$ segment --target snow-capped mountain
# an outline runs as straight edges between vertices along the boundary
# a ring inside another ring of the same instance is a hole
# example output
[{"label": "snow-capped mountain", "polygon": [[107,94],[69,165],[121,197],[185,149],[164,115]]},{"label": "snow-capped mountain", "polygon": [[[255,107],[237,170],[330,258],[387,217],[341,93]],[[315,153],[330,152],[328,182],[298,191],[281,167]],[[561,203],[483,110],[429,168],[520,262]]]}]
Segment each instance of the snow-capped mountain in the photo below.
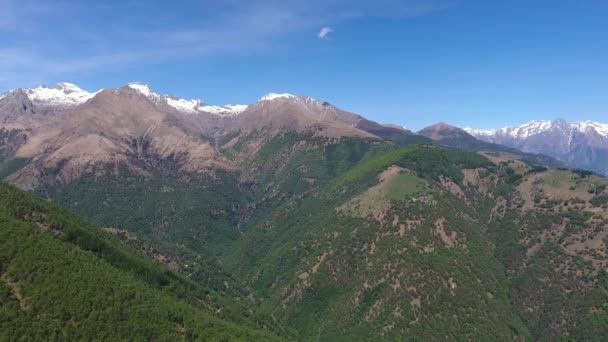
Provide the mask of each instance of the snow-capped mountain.
[{"label": "snow-capped mountain", "polygon": [[569,123],[561,119],[557,119],[552,121],[545,120],[541,121],[532,121],[523,125],[515,127],[506,127],[499,129],[481,129],[465,128],[466,131],[475,136],[486,136],[490,137],[497,136],[508,136],[520,140],[524,140],[531,136],[552,130],[561,130],[573,133],[577,132],[594,133],[608,138],[608,124],[604,124],[591,121],[585,121]]},{"label": "snow-capped mountain", "polygon": [[290,94],[286,93],[280,93],[282,94],[276,93],[270,93],[263,96],[259,99],[258,98],[258,102],[263,101],[271,101],[276,99],[285,98],[283,99],[295,98],[295,95]]},{"label": "snow-capped mountain", "polygon": [[46,122],[51,121],[55,118],[57,114],[84,103],[94,97],[98,92],[91,93],[73,84],[64,82],[51,86],[44,85],[32,88],[22,88],[14,89],[0,95],[0,122],[4,128],[10,127],[17,128],[32,128]]},{"label": "snow-capped mountain", "polygon": [[[0,95],[0,105],[8,103],[10,99],[13,107],[21,107],[23,112],[31,108],[33,112],[39,112],[45,109],[51,108],[56,111],[70,108],[84,103],[92,98],[104,89],[93,92],[86,91],[74,84],[65,82],[61,82],[53,86],[48,86],[44,85],[32,88],[22,88],[14,89]],[[178,112],[191,114],[204,113],[208,113],[223,116],[232,116],[242,113],[247,107],[247,105],[225,105],[221,106],[209,105],[198,99],[193,99],[189,100],[169,95],[161,94],[154,92],[148,85],[138,82],[133,82],[126,86],[149,98],[155,104]],[[3,112],[0,108],[0,113]],[[3,110],[6,112],[10,110]]]},{"label": "snow-capped mountain", "polygon": [[370,134],[355,127],[363,119],[361,116],[341,110],[329,103],[320,101],[311,97],[295,95],[284,93],[269,93],[260,98],[237,117],[231,129],[245,131],[252,131],[263,130],[267,132],[292,131],[316,131],[323,135],[352,135],[369,136]]},{"label": "snow-capped mountain", "polygon": [[32,101],[40,104],[55,105],[64,105],[68,106],[77,105],[85,102],[94,96],[98,92],[90,93],[73,84],[63,82],[65,83],[59,83],[54,86],[41,86],[29,89],[25,89],[25,92]]},{"label": "snow-capped mountain", "polygon": [[482,130],[469,128],[464,128],[467,132],[481,140],[513,147],[526,152],[544,154],[562,161],[573,167],[591,170],[608,176],[608,124],[590,121],[568,122],[562,119],[557,119],[552,121],[533,121],[517,127],[506,127],[499,129]]},{"label": "snow-capped mountain", "polygon": [[44,85],[33,88],[23,88],[12,90],[10,92],[0,95],[0,99],[7,97],[17,92],[23,92],[33,103],[38,105],[59,106],[72,106],[82,104],[94,96],[98,92],[91,93],[71,83],[62,82],[52,86],[48,86]]}]

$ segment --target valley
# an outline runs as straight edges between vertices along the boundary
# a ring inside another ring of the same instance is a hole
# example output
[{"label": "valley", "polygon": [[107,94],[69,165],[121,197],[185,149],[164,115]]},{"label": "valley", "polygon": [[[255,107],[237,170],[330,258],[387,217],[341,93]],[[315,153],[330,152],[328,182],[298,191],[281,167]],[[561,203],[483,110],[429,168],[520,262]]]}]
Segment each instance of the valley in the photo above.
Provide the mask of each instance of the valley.
[{"label": "valley", "polygon": [[[156,93],[147,86],[135,83],[90,94],[73,85],[14,91],[0,98],[2,173],[4,180],[34,195],[2,183],[3,251],[0,255],[2,319],[6,339],[25,333],[86,340],[100,330],[105,338],[120,337],[196,340],[317,340],[321,341],[418,340],[602,340],[608,326],[608,180],[591,172],[571,169],[560,159],[477,139],[464,130],[442,123],[416,133],[390,125],[383,125],[311,97],[269,93],[250,105],[217,106]],[[54,96],[33,96],[42,90]],[[113,324],[121,327],[110,336]]]}]

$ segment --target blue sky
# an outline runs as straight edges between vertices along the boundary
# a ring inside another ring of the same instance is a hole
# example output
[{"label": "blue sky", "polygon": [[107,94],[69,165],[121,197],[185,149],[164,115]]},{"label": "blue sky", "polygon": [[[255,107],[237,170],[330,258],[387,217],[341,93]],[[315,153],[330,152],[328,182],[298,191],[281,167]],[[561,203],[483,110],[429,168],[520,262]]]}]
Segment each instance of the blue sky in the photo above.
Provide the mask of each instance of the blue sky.
[{"label": "blue sky", "polygon": [[380,122],[391,122],[418,129],[441,120],[463,127],[489,128],[523,123],[533,119],[608,120],[608,2],[596,0],[508,0],[503,1],[469,0],[296,0],[134,1],[0,0],[0,90],[66,81],[75,83],[89,90],[120,86],[135,80],[148,83],[156,91],[188,98],[200,98],[212,104],[251,103],[267,92],[285,92],[313,96]]}]

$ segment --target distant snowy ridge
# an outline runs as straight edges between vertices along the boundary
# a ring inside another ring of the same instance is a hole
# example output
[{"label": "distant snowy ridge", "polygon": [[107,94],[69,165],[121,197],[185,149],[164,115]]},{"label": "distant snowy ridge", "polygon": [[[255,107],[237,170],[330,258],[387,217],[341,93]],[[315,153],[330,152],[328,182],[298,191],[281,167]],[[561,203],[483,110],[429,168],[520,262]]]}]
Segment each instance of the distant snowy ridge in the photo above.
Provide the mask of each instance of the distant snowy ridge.
[{"label": "distant snowy ridge", "polygon": [[[235,116],[245,111],[250,106],[241,104],[213,105],[208,104],[199,99],[186,99],[177,97],[170,95],[157,93],[152,90],[149,85],[141,82],[131,82],[125,86],[148,98],[158,105],[162,105],[173,109],[178,112],[188,114],[207,113],[222,116]],[[89,92],[72,83],[62,82],[52,86],[43,85],[33,88],[23,88],[11,90],[0,95],[0,100],[17,91],[23,91],[30,100],[36,104],[47,106],[52,106],[69,107],[81,104],[92,98],[104,89],[93,92]],[[302,98],[303,104],[311,100],[287,93],[269,93],[257,99],[256,103],[261,103],[268,102],[280,99],[298,99]]]},{"label": "distant snowy ridge", "polygon": [[590,121],[581,121],[583,122],[579,122],[575,123],[575,127],[580,131],[583,132],[594,131],[600,135],[606,137],[608,137],[608,124],[606,124]]},{"label": "distant snowy ridge", "polygon": [[158,103],[164,103],[179,112],[193,114],[203,112],[223,116],[231,116],[239,114],[245,110],[248,106],[246,105],[231,105],[219,106],[209,105],[198,99],[194,99],[188,100],[168,95],[159,94],[152,91],[148,85],[140,82],[134,82],[127,85],[130,88]]},{"label": "distant snowy ridge", "polygon": [[591,121],[584,121],[569,123],[560,119],[551,121],[546,120],[536,121],[531,121],[523,125],[514,127],[505,127],[498,129],[475,129],[468,127],[463,129],[470,134],[477,137],[508,136],[518,140],[524,140],[532,136],[551,130],[560,130],[573,132],[589,133],[594,132],[604,137],[608,137],[608,124]]},{"label": "distant snowy ridge", "polygon": [[591,121],[568,122],[562,119],[557,119],[552,121],[533,121],[517,127],[506,127],[499,129],[481,130],[468,128],[464,129],[470,134],[481,140],[504,145],[531,153],[544,154],[557,159],[572,167],[590,170],[608,176],[608,124]]}]

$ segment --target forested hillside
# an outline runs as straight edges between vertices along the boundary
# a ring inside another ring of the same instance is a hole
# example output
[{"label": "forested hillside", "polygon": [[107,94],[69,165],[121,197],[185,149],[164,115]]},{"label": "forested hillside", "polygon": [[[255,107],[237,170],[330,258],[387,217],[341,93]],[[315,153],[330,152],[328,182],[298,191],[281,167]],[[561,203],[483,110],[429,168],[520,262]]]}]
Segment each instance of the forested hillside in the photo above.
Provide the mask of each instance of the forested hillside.
[{"label": "forested hillside", "polygon": [[66,184],[51,184],[38,192],[68,206],[104,226],[130,230],[172,250],[200,255],[223,271],[200,278],[229,277],[244,288],[234,296],[251,296],[261,316],[272,317],[282,329],[293,330],[300,339],[343,340],[401,339],[404,335],[419,339],[530,340],[552,340],[561,337],[599,341],[606,331],[608,296],[606,279],[608,221],[606,180],[589,173],[550,169],[520,160],[518,156],[503,152],[475,153],[429,145],[400,146],[373,138],[344,137],[339,139],[289,133],[266,137],[246,133],[219,149],[240,167],[241,172],[182,177],[143,176],[121,171],[100,173]]},{"label": "forested hillside", "polygon": [[253,340],[280,340],[273,333],[262,329],[262,323],[255,323],[249,318],[251,311],[240,304],[167,269],[160,264],[141,258],[128,247],[106,233],[58,206],[33,196],[6,184],[0,183],[0,340]]},{"label": "forested hillside", "polygon": [[265,209],[247,225],[244,236],[220,258],[229,269],[250,282],[265,301],[262,307],[305,335],[320,340],[416,337],[422,339],[448,339],[499,340],[514,339],[553,340],[564,335],[577,339],[601,340],[606,332],[608,297],[606,278],[607,257],[608,213],[605,202],[607,181],[590,173],[548,169],[521,161],[506,153],[479,154],[424,145],[393,149],[368,141],[349,141],[333,145],[300,137],[292,143],[282,140],[270,142],[275,147],[274,158],[253,158],[250,163],[269,166],[256,197],[266,199],[257,206]]}]

